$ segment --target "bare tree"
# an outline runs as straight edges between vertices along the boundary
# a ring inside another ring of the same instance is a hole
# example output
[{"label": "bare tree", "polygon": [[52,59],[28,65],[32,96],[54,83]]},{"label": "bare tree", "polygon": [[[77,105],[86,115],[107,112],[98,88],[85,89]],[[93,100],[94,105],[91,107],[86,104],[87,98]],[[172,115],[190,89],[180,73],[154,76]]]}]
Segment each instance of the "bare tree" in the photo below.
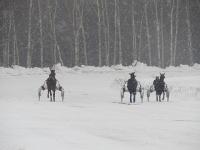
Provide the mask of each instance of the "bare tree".
[{"label": "bare tree", "polygon": [[74,0],[73,13],[73,21],[74,43],[74,50],[75,60],[75,64],[76,66],[80,65],[80,61],[79,57],[80,51],[80,42],[82,36],[83,46],[84,60],[84,64],[87,65],[88,65],[87,48],[86,37],[85,28],[83,23],[84,9],[84,0]]},{"label": "bare tree", "polygon": [[115,20],[114,25],[115,29],[114,38],[114,48],[113,61],[113,65],[116,65],[116,59],[117,55],[116,57],[117,47],[117,0],[113,1],[115,2],[115,8],[114,13],[115,11],[114,16],[114,22]]},{"label": "bare tree", "polygon": [[161,59],[160,55],[161,57],[160,53],[161,55],[160,48],[160,25],[158,17],[158,0],[154,0],[156,13],[155,12],[156,16],[156,23],[157,37],[157,48],[158,62],[158,66],[161,67]]},{"label": "bare tree", "polygon": [[50,43],[49,44],[49,49],[50,49],[49,51],[51,55],[51,57],[50,66],[54,65],[57,61],[56,58],[57,60],[56,53],[56,48],[54,32],[54,21],[55,7],[56,9],[55,5],[57,5],[55,1],[54,0],[55,4],[54,2],[53,5],[51,0],[47,0],[47,6],[48,10],[47,8],[48,14],[48,21],[49,39]]},{"label": "bare tree", "polygon": [[122,52],[121,37],[121,29],[120,14],[120,7],[119,0],[115,0],[115,5],[114,20],[114,26],[115,30],[114,37],[114,49],[113,60],[113,64],[116,65],[117,61],[117,51],[118,49],[119,63],[120,64],[124,63],[123,62]]},{"label": "bare tree", "polygon": [[140,22],[139,35],[139,42],[138,46],[139,44],[137,51],[137,60],[140,61],[141,61],[141,54],[142,40],[142,31],[143,23],[144,13],[142,13],[142,16]]},{"label": "bare tree", "polygon": [[136,47],[136,32],[135,17],[135,11],[134,4],[134,0],[132,0],[131,3],[131,7],[132,15],[131,13],[132,17],[132,48],[133,52],[132,50],[133,57],[132,55],[133,59],[133,63],[134,61],[135,60],[137,59],[137,54],[136,49],[137,45]]},{"label": "bare tree", "polygon": [[84,64],[87,65],[88,65],[87,50],[86,38],[85,33],[85,29],[83,23],[83,18],[84,12],[83,14],[84,10],[84,0],[81,0],[80,8],[81,7],[79,10],[80,12],[80,28],[82,35],[83,40],[83,44],[84,48],[83,46],[84,52]]},{"label": "bare tree", "polygon": [[57,49],[58,53],[59,61],[62,67],[64,64],[62,59],[62,55],[61,54],[59,45],[57,43]]},{"label": "bare tree", "polygon": [[51,22],[52,26],[52,31],[53,29],[52,33],[53,32],[52,36],[53,34],[53,41],[54,45],[53,52],[54,60],[54,64],[58,63],[57,62],[57,45],[56,30],[55,23],[57,8],[57,0],[55,0],[54,9],[51,20],[52,24]]},{"label": "bare tree", "polygon": [[146,0],[145,3],[145,20],[146,26],[147,40],[148,51],[149,63],[150,67],[152,65],[151,54],[151,46],[150,35],[149,28],[148,13],[147,12],[148,0]]},{"label": "bare tree", "polygon": [[107,41],[108,43],[107,36],[107,27],[106,12],[106,0],[102,0],[102,16],[103,28],[102,28],[104,32],[103,31],[104,36],[104,40],[105,54],[106,55],[105,58],[106,64],[107,62],[107,58],[108,46]]},{"label": "bare tree", "polygon": [[43,27],[42,14],[40,0],[38,0],[38,4],[39,18],[39,24],[40,38],[40,66],[43,67],[44,61],[44,56],[43,41]]},{"label": "bare tree", "polygon": [[4,10],[3,13],[3,24],[4,28],[3,33],[3,63],[4,67],[8,67],[9,65],[9,45],[8,47],[9,43],[9,35],[8,37],[9,33],[9,29],[10,25],[9,26],[10,21],[9,12],[8,10]]},{"label": "bare tree", "polygon": [[12,13],[13,13],[11,9],[11,4],[9,4],[9,9],[8,14],[9,12],[8,16],[9,14],[9,23],[8,32],[7,47],[7,66],[11,65],[10,64],[10,55],[11,47],[10,43],[11,41],[11,37],[12,23]]},{"label": "bare tree", "polygon": [[171,0],[171,5],[170,20],[170,65],[173,66],[174,65],[173,60],[174,51],[173,46],[174,48],[173,43],[174,39],[173,26],[173,22],[174,18],[173,20],[174,16],[173,18],[174,12],[174,5],[175,7],[174,2],[176,0]]},{"label": "bare tree", "polygon": [[120,5],[119,0],[117,2],[117,7],[118,5],[117,10],[117,15],[118,13],[117,17],[118,15],[117,19],[118,33],[119,47],[119,64],[122,64],[123,62],[122,50],[121,39],[121,30],[120,15]]},{"label": "bare tree", "polygon": [[109,21],[108,6],[108,0],[104,0],[105,7],[105,11],[106,23],[106,36],[105,41],[107,41],[107,42],[106,45],[107,43],[106,52],[106,65],[109,66],[110,64],[110,28]]},{"label": "bare tree", "polygon": [[58,45],[56,33],[56,22],[57,8],[57,0],[55,0],[54,9],[52,17],[52,21],[51,19],[52,23],[53,33],[54,49],[54,63],[55,65],[58,61],[57,60],[57,56],[58,54],[59,61],[61,64],[62,66],[63,64],[63,62],[59,46]]},{"label": "bare tree", "polygon": [[175,21],[176,25],[175,30],[176,28],[175,33],[174,48],[173,60],[173,64],[176,65],[176,59],[177,45],[178,31],[179,16],[179,0],[176,0],[177,4],[176,5],[176,16],[174,17],[176,17]]},{"label": "bare tree", "polygon": [[160,18],[161,22],[160,20],[161,24],[161,67],[164,68],[165,66],[165,58],[164,55],[165,57],[164,53],[165,55],[164,51],[165,47],[164,46],[164,30],[163,32],[164,28],[163,18],[164,12],[163,10],[164,6],[164,1],[162,0],[161,3],[161,20]]},{"label": "bare tree", "polygon": [[79,64],[79,39],[78,24],[78,18],[77,20],[78,15],[77,10],[77,4],[78,6],[77,1],[78,0],[74,0],[73,11],[73,24],[74,38],[74,50],[75,62],[75,66],[78,66]]},{"label": "bare tree", "polygon": [[12,22],[13,26],[13,37],[14,35],[13,40],[13,65],[19,65],[19,54],[17,40],[16,29],[15,24],[14,9],[14,0],[13,3],[13,15],[12,13],[13,17],[12,16],[13,24]]},{"label": "bare tree", "polygon": [[99,61],[98,65],[101,66],[102,66],[102,48],[101,33],[101,5],[100,7],[101,3],[100,5],[101,0],[97,0],[97,4],[98,18],[98,49],[99,53],[98,57],[99,55],[98,59],[99,57]]},{"label": "bare tree", "polygon": [[187,32],[188,30],[187,34],[188,38],[188,42],[189,56],[189,61],[190,65],[193,65],[193,59],[192,44],[192,35],[191,30],[190,15],[190,8],[189,10],[190,6],[189,0],[186,0],[186,12],[187,18],[186,23],[187,21]]},{"label": "bare tree", "polygon": [[32,0],[29,0],[29,15],[28,30],[28,45],[27,49],[28,47],[27,56],[27,67],[31,67],[31,32],[32,24],[31,26],[32,16]]}]

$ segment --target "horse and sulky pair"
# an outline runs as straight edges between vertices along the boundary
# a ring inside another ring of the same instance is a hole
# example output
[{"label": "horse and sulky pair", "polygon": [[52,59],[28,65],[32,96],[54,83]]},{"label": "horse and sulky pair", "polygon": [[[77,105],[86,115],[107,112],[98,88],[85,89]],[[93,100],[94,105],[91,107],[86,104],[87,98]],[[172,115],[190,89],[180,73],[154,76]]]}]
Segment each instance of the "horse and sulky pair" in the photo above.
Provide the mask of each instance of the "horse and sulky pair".
[{"label": "horse and sulky pair", "polygon": [[[40,101],[41,93],[42,91],[47,90],[48,90],[48,92],[47,97],[49,98],[50,96],[50,101],[56,102],[55,101],[55,91],[57,90],[61,92],[62,101],[64,101],[64,88],[63,88],[55,77],[55,70],[51,70],[51,74],[49,76],[47,80],[45,80],[44,84],[41,86],[40,87],[38,91],[38,96]],[[52,97],[53,95],[53,99]]]},{"label": "horse and sulky pair", "polygon": [[[137,81],[135,77],[135,72],[131,73],[130,72],[130,77],[131,76],[129,80],[124,82],[121,88],[120,95],[121,93],[121,103],[123,103],[123,100],[125,92],[129,92],[130,94],[130,103],[135,103],[136,99],[136,93],[139,92],[140,94],[141,101],[143,102],[144,94],[144,87],[141,86],[140,82]],[[165,78],[165,73],[160,73],[160,77],[157,76],[155,80],[153,81],[153,85],[152,85],[148,88],[147,89],[147,100],[149,101],[150,94],[155,91],[156,93],[156,101],[162,102],[161,101],[161,95],[163,95],[162,101],[163,100],[164,100],[166,94],[167,100],[168,102],[169,100],[169,90],[167,85],[164,80]]]}]

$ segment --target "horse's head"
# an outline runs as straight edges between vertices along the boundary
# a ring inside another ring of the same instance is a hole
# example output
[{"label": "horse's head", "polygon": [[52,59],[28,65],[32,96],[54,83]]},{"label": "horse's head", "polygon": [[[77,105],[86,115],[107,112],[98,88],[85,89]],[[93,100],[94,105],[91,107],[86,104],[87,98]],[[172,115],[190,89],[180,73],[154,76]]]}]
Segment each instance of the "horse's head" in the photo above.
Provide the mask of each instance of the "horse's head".
[{"label": "horse's head", "polygon": [[131,73],[130,74],[131,78],[134,78],[135,80],[136,75],[135,77],[135,72]]},{"label": "horse's head", "polygon": [[160,73],[160,80],[163,81],[164,81],[165,77],[165,73]]}]

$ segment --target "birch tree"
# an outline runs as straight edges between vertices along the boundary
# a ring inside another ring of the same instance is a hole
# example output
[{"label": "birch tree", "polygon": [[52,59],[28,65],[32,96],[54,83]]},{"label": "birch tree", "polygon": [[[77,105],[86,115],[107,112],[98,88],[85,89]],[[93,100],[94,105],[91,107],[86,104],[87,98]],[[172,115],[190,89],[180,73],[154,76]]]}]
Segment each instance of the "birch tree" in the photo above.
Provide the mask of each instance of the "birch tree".
[{"label": "birch tree", "polygon": [[83,45],[84,61],[84,65],[88,65],[87,48],[85,28],[83,23],[84,9],[84,0],[74,0],[73,13],[73,17],[74,39],[74,50],[75,60],[75,64],[76,66],[80,65],[80,61],[79,57],[80,51],[80,42],[82,36]]},{"label": "birch tree", "polygon": [[170,65],[173,66],[174,65],[173,60],[174,55],[173,57],[174,54],[173,43],[174,39],[173,26],[173,20],[174,16],[173,18],[174,12],[174,1],[176,0],[171,0],[171,5],[170,20]]},{"label": "birch tree", "polygon": [[117,0],[115,0],[114,3],[115,7],[114,12],[114,26],[115,30],[114,37],[114,46],[113,61],[113,65],[116,65],[116,59],[117,55],[116,57],[117,53],[116,55],[117,49]]},{"label": "birch tree", "polygon": [[77,28],[78,24],[77,15],[78,17],[77,10],[77,0],[74,0],[73,11],[73,24],[74,38],[74,51],[75,61],[74,59],[75,66],[78,66],[79,64],[79,38],[78,40],[79,36],[78,27]]},{"label": "birch tree", "polygon": [[32,0],[29,0],[29,14],[28,29],[28,42],[27,51],[28,49],[27,54],[27,67],[30,68],[31,66],[31,30],[32,26],[31,22],[32,18]]},{"label": "birch tree", "polygon": [[119,47],[119,64],[122,64],[123,62],[122,50],[121,39],[121,30],[120,15],[120,5],[119,0],[117,2],[117,7],[118,5],[117,10],[117,17],[118,15],[117,19],[118,33]]},{"label": "birch tree", "polygon": [[141,61],[141,54],[142,40],[142,31],[143,23],[144,13],[142,13],[142,16],[140,22],[139,35],[139,42],[138,46],[139,44],[137,51],[137,60],[140,61]]},{"label": "birch tree", "polygon": [[54,63],[55,65],[57,62],[57,45],[56,30],[55,22],[57,10],[57,0],[55,0],[55,2],[54,6],[55,4],[53,14],[51,20],[52,24],[51,22],[52,25],[53,39],[54,46],[53,49]]},{"label": "birch tree", "polygon": [[40,0],[38,0],[38,4],[39,18],[39,24],[40,38],[40,66],[43,67],[44,61],[44,51],[43,46],[44,48],[43,43],[43,25],[42,16],[41,5]]},{"label": "birch tree", "polygon": [[[107,26],[106,13],[105,8],[106,10],[105,6],[106,7],[105,5],[106,1],[104,0],[102,0],[102,18],[103,26],[102,30],[103,28],[104,40],[105,54],[106,55],[107,55],[108,47],[107,41],[108,43],[107,36]],[[107,61],[107,56],[105,56],[105,61]]]},{"label": "birch tree", "polygon": [[87,46],[85,33],[85,29],[83,23],[84,9],[84,0],[81,0],[80,4],[81,3],[79,7],[80,7],[79,12],[80,10],[80,29],[82,34],[83,42],[84,57],[84,65],[88,65],[87,50]]},{"label": "birch tree", "polygon": [[151,54],[151,44],[150,37],[149,26],[148,13],[147,12],[148,0],[146,0],[145,3],[145,10],[144,8],[145,14],[145,22],[146,26],[147,40],[148,51],[149,63],[150,67],[152,65]]},{"label": "birch tree", "polygon": [[186,0],[186,11],[187,21],[186,19],[187,25],[187,29],[188,43],[189,57],[189,61],[190,65],[193,65],[193,59],[192,44],[192,35],[191,30],[190,15],[190,11],[189,7],[190,9],[189,0]]},{"label": "birch tree", "polygon": [[106,39],[105,40],[107,41],[106,45],[107,43],[106,54],[106,65],[109,66],[110,64],[110,28],[109,21],[108,6],[108,0],[104,0],[105,7],[105,11],[106,23]]},{"label": "birch tree", "polygon": [[3,13],[3,23],[4,27],[3,34],[3,63],[4,67],[8,67],[9,65],[9,55],[8,57],[9,53],[8,44],[9,40],[8,35],[9,32],[8,31],[9,27],[8,29],[9,25],[9,12],[8,10],[4,10]]},{"label": "birch tree", "polygon": [[101,0],[97,0],[96,3],[97,1],[97,11],[98,15],[97,13],[98,19],[98,53],[99,51],[98,60],[99,60],[98,63],[99,66],[102,66],[102,48],[101,33],[101,29],[102,31],[101,26],[101,5],[100,7],[101,3],[100,5]]},{"label": "birch tree", "polygon": [[173,62],[174,65],[176,65],[176,60],[177,46],[178,31],[179,16],[179,0],[176,0],[176,10],[175,23],[176,23],[175,26],[175,34],[174,47]]},{"label": "birch tree", "polygon": [[12,27],[12,32],[13,32],[11,40],[12,38],[13,40],[12,42],[13,46],[13,58],[12,56],[13,60],[12,64],[15,65],[19,65],[19,53],[17,41],[16,25],[15,24],[15,1],[13,0],[11,2],[12,7],[11,5],[11,9],[10,11],[11,15],[11,19],[12,21],[10,22]]},{"label": "birch tree", "polygon": [[162,0],[161,3],[161,20],[160,18],[161,22],[160,20],[161,24],[161,30],[160,28],[161,32],[161,67],[164,68],[165,64],[165,58],[164,55],[165,57],[164,53],[165,55],[164,50],[165,50],[164,43],[164,25],[163,21],[164,13],[163,9],[164,7],[164,1]]},{"label": "birch tree", "polygon": [[136,32],[135,17],[135,11],[134,4],[134,0],[132,0],[131,3],[131,9],[132,23],[132,53],[133,57],[132,55],[133,59],[132,61],[134,62],[137,58],[137,54],[136,49],[137,46],[136,45]]},{"label": "birch tree", "polygon": [[[19,65],[19,54],[18,50],[17,37],[16,32],[15,21],[14,12],[14,8],[13,11],[13,15],[12,13],[13,17],[12,16],[13,24],[12,22],[13,26],[13,65]],[[13,2],[14,4],[14,1]]]},{"label": "birch tree", "polygon": [[11,45],[10,44],[11,40],[11,36],[12,24],[12,15],[11,6],[10,5],[12,4],[9,4],[9,9],[8,13],[9,17],[9,23],[7,41],[7,68],[10,64],[10,57]]},{"label": "birch tree", "polygon": [[62,66],[63,65],[62,54],[61,56],[60,48],[58,44],[56,33],[56,22],[57,8],[57,0],[55,0],[54,12],[53,13],[52,22],[53,34],[54,48],[54,63],[55,65],[58,61],[57,62],[57,57],[58,55],[59,62]]},{"label": "birch tree", "polygon": [[158,0],[154,0],[156,13],[155,12],[156,18],[156,23],[157,37],[157,48],[158,62],[158,66],[161,67],[161,60],[160,55],[161,57],[160,52],[160,26],[158,16]]},{"label": "birch tree", "polygon": [[74,60],[75,66],[78,66],[80,61],[79,58],[79,26],[78,11],[78,6],[79,8],[78,4],[78,0],[74,0],[73,13],[73,20],[74,36],[74,57],[75,55]]}]

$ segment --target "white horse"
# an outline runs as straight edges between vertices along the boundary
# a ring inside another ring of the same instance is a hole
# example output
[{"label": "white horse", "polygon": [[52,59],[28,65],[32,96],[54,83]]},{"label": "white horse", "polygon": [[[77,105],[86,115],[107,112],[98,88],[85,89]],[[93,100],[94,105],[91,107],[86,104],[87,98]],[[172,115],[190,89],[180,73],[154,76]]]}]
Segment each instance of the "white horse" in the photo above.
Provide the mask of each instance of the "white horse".
[{"label": "white horse", "polygon": [[[127,82],[129,81],[124,81],[124,83],[123,83],[121,88],[120,91],[121,99],[121,103],[123,103],[124,94],[125,92],[129,92],[128,88],[127,87]],[[144,89],[141,85],[140,82],[137,81],[138,85],[137,84],[136,92],[139,92],[140,94],[141,102],[143,102],[144,93]]]},{"label": "white horse", "polygon": [[[40,99],[42,91],[47,90],[48,90],[47,81],[47,79],[42,86],[40,86],[39,90],[38,88],[38,92],[39,102],[40,100]],[[63,100],[64,102],[64,89],[56,79],[56,90],[61,91],[62,102]],[[49,95],[46,96],[49,97]],[[52,97],[51,98],[52,100]]]}]

